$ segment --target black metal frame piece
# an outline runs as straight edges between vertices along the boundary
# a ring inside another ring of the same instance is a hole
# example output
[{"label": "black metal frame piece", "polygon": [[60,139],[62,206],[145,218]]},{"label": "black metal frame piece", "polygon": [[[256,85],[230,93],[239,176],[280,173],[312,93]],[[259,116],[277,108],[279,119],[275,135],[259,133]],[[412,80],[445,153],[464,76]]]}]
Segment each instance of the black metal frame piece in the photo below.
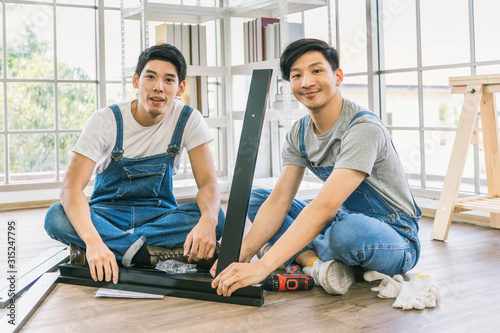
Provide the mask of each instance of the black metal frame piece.
[{"label": "black metal frame piece", "polygon": [[246,219],[247,212],[254,174],[258,151],[269,91],[272,74],[272,69],[266,69],[264,70],[254,70],[251,83],[239,146],[226,214],[226,223],[224,227],[217,268],[217,275],[234,261],[238,263]]},{"label": "black metal frame piece", "polygon": [[97,282],[91,279],[89,267],[75,266],[68,264],[64,264],[60,266],[60,276],[56,282],[87,286],[98,287],[139,292],[169,296],[180,297],[201,300],[255,306],[262,306],[264,302],[263,295],[263,285],[257,285],[244,288],[238,290],[230,297],[219,296],[211,286],[212,278],[208,273],[178,274],[169,275],[164,272],[149,270],[120,269],[119,274],[119,284],[114,284],[111,282]]}]

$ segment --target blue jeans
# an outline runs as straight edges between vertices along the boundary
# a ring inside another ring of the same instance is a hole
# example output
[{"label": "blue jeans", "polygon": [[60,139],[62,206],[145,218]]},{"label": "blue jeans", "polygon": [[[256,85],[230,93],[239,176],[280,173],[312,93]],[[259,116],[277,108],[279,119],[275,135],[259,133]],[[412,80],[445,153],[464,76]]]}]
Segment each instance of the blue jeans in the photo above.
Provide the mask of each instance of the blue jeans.
[{"label": "blue jeans", "polygon": [[[184,204],[172,209],[161,207],[147,206],[121,205],[114,202],[99,202],[90,206],[91,218],[94,225],[104,242],[116,256],[117,260],[122,262],[125,267],[130,267],[132,258],[143,244],[158,246],[169,248],[182,247],[188,234],[198,222],[201,214],[196,203]],[[78,235],[67,217],[61,204],[56,203],[48,209],[45,221],[45,229],[50,237],[68,245],[72,243],[85,249],[85,244]],[[216,234],[217,239],[221,238],[224,224],[224,214],[221,208],[219,213]]]},{"label": "blue jeans", "polygon": [[[414,267],[418,259],[420,248],[417,234],[418,226],[414,220],[395,212],[388,214],[370,214],[354,213],[342,206],[334,219],[327,224],[316,238],[286,262],[284,266],[290,266],[296,257],[305,250],[311,249],[315,250],[320,258],[325,261],[334,259],[339,260],[350,266],[361,266],[365,271],[374,270],[392,276],[396,274],[402,274]],[[295,199],[280,229],[268,242],[272,245],[281,237],[294,221],[308,202]],[[248,211],[248,217],[253,222],[257,211],[270,194],[271,190],[257,189],[252,191]]]}]

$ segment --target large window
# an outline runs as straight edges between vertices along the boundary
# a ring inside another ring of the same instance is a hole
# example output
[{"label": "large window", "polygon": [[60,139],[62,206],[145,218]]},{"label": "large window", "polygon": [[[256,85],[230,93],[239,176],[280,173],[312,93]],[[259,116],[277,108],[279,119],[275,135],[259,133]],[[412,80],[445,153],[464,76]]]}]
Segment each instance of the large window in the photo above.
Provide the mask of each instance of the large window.
[{"label": "large window", "polygon": [[93,0],[65,1],[2,1],[1,19],[6,31],[2,31],[2,40],[0,44],[2,52],[0,93],[2,98],[0,124],[0,185],[45,182],[58,182],[64,173],[71,150],[85,121],[96,108],[98,99],[97,90],[96,10]]},{"label": "large window", "polygon": [[[346,75],[343,87],[343,95],[378,111],[390,131],[411,185],[415,187],[429,189],[441,189],[447,169],[463,101],[463,95],[452,95],[448,77],[500,73],[500,40],[495,37],[495,16],[500,10],[500,2],[493,0],[366,0],[346,1],[336,0],[338,25],[337,45],[341,55],[341,65]],[[484,155],[480,144],[470,147],[460,190],[475,193],[486,192],[486,174],[483,161]]]},{"label": "large window", "polygon": [[[332,17],[327,17],[324,7],[289,16],[289,21],[298,20],[305,23],[307,37],[315,37],[330,41],[340,52],[344,74],[343,95],[378,112],[389,129],[412,187],[440,190],[444,180],[464,96],[452,95],[448,82],[449,76],[500,73],[500,39],[496,38],[496,16],[500,9],[500,1],[489,0],[329,0]],[[122,100],[121,35],[120,0],[0,0],[0,189],[36,184],[41,187],[60,183],[73,147],[86,120],[96,109]],[[486,175],[481,144],[470,148],[461,190],[478,193],[486,191]],[[134,66],[140,47],[139,22],[131,21],[125,25],[127,40],[125,51],[127,66]],[[212,147],[220,170],[226,162],[218,152],[222,150],[219,130],[213,129],[215,140]],[[195,1],[179,0],[178,4],[213,4],[213,0]],[[125,98],[132,98],[136,92],[127,84]],[[189,166],[186,160],[182,170],[188,172]],[[219,82],[212,82],[214,88]]]}]

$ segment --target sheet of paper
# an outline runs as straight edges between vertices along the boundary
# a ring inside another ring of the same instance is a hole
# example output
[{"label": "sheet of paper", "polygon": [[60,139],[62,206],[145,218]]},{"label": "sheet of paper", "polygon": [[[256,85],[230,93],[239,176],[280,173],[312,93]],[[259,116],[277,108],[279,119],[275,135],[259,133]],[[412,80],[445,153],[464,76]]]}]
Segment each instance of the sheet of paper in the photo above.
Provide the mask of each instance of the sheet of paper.
[{"label": "sheet of paper", "polygon": [[164,295],[153,294],[145,293],[130,291],[113,289],[105,288],[99,288],[94,297],[103,297],[126,298],[136,298],[159,299],[163,299]]}]

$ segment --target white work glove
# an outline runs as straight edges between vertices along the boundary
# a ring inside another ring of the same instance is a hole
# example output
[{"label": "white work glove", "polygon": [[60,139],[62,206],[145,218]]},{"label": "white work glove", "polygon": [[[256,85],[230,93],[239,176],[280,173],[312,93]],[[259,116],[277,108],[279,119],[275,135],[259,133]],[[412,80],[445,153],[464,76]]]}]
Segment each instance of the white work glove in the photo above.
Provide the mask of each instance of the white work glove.
[{"label": "white work glove", "polygon": [[372,291],[378,292],[378,297],[383,298],[395,298],[399,295],[403,282],[403,277],[400,275],[396,275],[392,278],[384,274],[380,273],[376,271],[369,271],[365,272],[363,276],[366,281],[370,282],[378,280],[382,280],[379,286],[371,288]]},{"label": "white work glove", "polygon": [[404,282],[400,292],[392,306],[395,308],[401,308],[404,310],[416,309],[420,310],[429,307],[436,307],[436,302],[439,298],[439,288],[433,283],[432,278],[428,275],[413,274],[409,282]]}]

